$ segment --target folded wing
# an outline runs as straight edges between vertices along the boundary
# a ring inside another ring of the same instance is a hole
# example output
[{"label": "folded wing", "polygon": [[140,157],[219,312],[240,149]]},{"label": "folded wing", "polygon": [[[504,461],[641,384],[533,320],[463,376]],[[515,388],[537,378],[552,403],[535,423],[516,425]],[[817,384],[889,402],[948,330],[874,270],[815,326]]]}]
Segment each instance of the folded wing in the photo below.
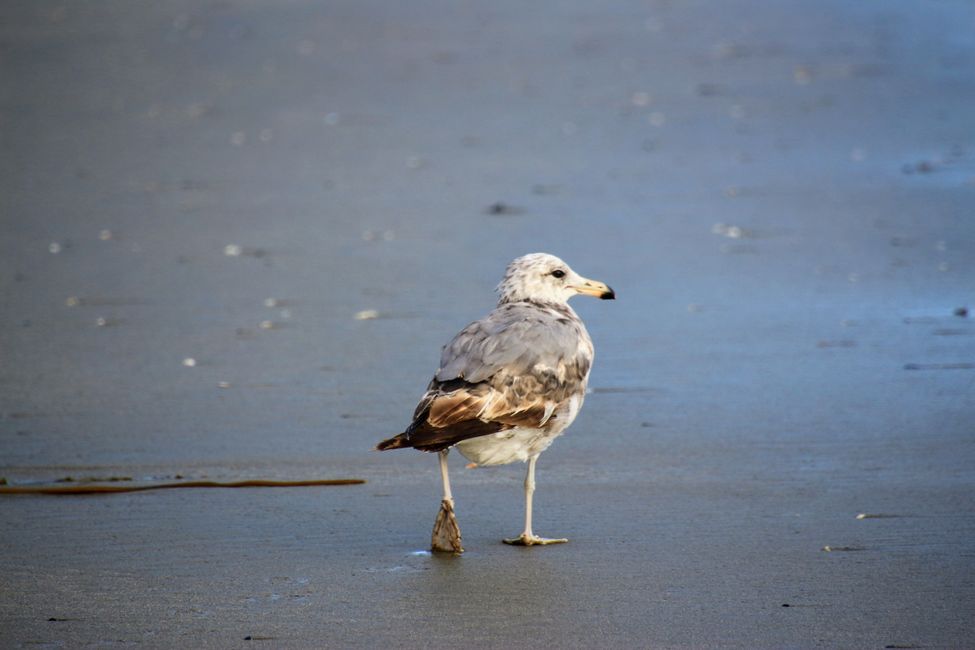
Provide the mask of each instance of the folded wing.
[{"label": "folded wing", "polygon": [[466,327],[444,348],[439,369],[417,407],[410,427],[404,432],[379,444],[378,449],[410,447],[426,451],[438,451],[470,438],[487,435],[515,427],[544,428],[561,405],[573,395],[583,393],[592,359],[591,345],[580,323],[568,313],[548,312],[517,304],[502,306],[487,317]]}]

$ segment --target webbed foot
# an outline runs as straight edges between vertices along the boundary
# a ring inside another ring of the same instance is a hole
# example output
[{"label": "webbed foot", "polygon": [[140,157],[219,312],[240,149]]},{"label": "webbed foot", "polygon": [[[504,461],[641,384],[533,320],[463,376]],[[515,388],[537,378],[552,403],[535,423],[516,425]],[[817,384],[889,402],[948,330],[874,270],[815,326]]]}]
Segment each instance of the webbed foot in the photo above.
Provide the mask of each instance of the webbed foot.
[{"label": "webbed foot", "polygon": [[521,546],[548,545],[552,544],[567,543],[568,538],[557,538],[553,539],[540,537],[533,534],[528,534],[522,533],[519,537],[502,539],[505,544]]},{"label": "webbed foot", "polygon": [[444,499],[441,503],[441,507],[436,519],[432,534],[431,545],[431,550],[435,552],[448,552],[458,554],[463,553],[464,549],[461,544],[461,533],[454,513],[452,500]]}]

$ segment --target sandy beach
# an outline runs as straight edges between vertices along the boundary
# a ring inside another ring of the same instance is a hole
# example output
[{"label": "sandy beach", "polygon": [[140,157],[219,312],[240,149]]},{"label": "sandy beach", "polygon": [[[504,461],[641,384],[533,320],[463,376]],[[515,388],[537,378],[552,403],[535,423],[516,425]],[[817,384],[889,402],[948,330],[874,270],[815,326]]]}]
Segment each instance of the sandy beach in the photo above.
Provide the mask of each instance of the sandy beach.
[{"label": "sandy beach", "polygon": [[[0,647],[285,648],[964,648],[975,644],[975,311],[975,7],[961,0],[915,1],[514,3],[253,2],[42,2],[4,2],[0,18],[0,487],[206,481],[364,479],[366,484],[328,487],[189,489],[88,496],[0,495]],[[523,465],[466,470],[459,454],[451,457],[454,497],[467,552],[456,558],[426,552],[441,490],[435,457],[412,451],[374,452],[375,442],[404,430],[450,336],[494,307],[494,287],[511,258],[547,251],[616,289],[616,302],[573,299],[597,349],[589,395],[576,423],[538,461],[535,532],[571,540],[553,548],[511,548],[500,541],[521,531]]]}]

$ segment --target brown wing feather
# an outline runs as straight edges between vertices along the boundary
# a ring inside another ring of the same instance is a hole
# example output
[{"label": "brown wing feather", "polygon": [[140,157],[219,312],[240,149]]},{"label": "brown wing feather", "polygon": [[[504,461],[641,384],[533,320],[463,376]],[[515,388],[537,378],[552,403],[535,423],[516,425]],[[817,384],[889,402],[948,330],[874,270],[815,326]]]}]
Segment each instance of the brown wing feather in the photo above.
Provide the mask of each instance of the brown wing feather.
[{"label": "brown wing feather", "polygon": [[440,428],[448,427],[469,420],[481,419],[481,414],[491,398],[490,393],[484,394],[484,391],[478,391],[482,394],[475,394],[471,389],[463,388],[449,393],[434,396],[429,405],[427,416],[427,422],[432,426]]},{"label": "brown wing feather", "polygon": [[474,391],[464,388],[445,395],[437,395],[431,402],[427,416],[427,422],[432,426],[442,428],[449,427],[472,420],[501,423],[507,427],[517,426],[538,428],[543,425],[545,420],[546,408],[544,401],[540,399],[514,406],[509,401],[509,396],[484,384],[478,384]]},{"label": "brown wing feather", "polygon": [[470,438],[486,435],[515,427],[541,427],[551,412],[540,399],[516,408],[509,403],[509,396],[485,382],[471,384],[458,379],[443,383],[433,379],[427,392],[421,400],[414,415],[414,419],[407,431],[378,444],[377,450],[410,447],[425,451],[439,451]]}]

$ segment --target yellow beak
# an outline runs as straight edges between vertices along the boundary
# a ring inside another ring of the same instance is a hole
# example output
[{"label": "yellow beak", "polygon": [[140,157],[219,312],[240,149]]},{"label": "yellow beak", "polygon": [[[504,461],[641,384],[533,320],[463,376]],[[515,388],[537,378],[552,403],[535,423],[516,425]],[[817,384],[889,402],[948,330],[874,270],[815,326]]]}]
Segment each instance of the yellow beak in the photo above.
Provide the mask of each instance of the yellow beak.
[{"label": "yellow beak", "polygon": [[615,293],[609,286],[602,282],[581,278],[582,282],[571,286],[577,293],[587,295],[594,296],[604,300],[615,299]]}]

